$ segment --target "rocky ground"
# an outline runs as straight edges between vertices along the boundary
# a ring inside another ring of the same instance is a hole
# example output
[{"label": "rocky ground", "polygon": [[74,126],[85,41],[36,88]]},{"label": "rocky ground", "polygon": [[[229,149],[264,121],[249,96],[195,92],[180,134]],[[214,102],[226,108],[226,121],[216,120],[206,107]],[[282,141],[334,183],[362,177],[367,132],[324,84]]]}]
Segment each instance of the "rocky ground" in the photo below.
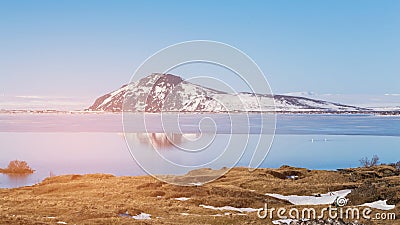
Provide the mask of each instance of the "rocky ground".
[{"label": "rocky ground", "polygon": [[[372,213],[391,212],[396,213],[396,218],[400,218],[400,180],[399,171],[390,166],[381,166],[369,168],[360,168],[331,171],[312,170],[283,166],[278,169],[258,169],[250,171],[246,168],[234,168],[216,181],[200,186],[189,187],[177,186],[161,182],[149,176],[131,177],[116,177],[112,175],[99,174],[83,175],[69,175],[47,178],[41,183],[33,186],[14,189],[0,189],[0,224],[271,224],[276,218],[260,219],[254,209],[263,208],[266,202],[269,207],[283,207],[288,209],[294,207],[300,210],[306,206],[294,206],[290,202],[264,195],[267,193],[275,193],[285,195],[313,195],[347,189],[352,189],[347,207],[380,200],[387,200],[388,204],[396,205],[395,209],[388,211],[374,209]],[[298,221],[291,224],[383,224],[387,225],[400,224],[399,220],[331,220],[325,218],[321,220]],[[318,205],[315,209],[323,209],[330,205]],[[225,206],[232,206],[218,209]]]}]

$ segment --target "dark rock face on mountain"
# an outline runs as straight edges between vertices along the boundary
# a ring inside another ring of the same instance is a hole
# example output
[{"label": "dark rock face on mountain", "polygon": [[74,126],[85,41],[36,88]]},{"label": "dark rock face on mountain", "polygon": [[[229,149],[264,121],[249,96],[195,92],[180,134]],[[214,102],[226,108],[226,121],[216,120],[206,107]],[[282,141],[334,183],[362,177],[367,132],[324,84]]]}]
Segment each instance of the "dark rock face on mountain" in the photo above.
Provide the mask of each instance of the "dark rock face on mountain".
[{"label": "dark rock face on mountain", "polygon": [[205,87],[185,81],[181,77],[170,74],[160,74],[156,73],[139,80],[123,86],[116,90],[100,97],[86,110],[91,111],[100,111],[119,112],[123,111],[144,112],[157,112],[166,111],[175,112],[179,111],[184,112],[255,112],[259,111],[270,112],[352,112],[366,110],[361,108],[302,97],[298,97],[282,95],[275,95],[247,93],[228,93]]},{"label": "dark rock face on mountain", "polygon": [[145,110],[147,112],[156,112],[163,108],[163,104],[165,104],[164,100],[166,96],[171,96],[173,91],[175,90],[176,86],[178,86],[183,80],[179,77],[168,74],[161,76],[157,79],[155,79],[154,83],[151,88],[150,92],[148,95],[146,99]]}]

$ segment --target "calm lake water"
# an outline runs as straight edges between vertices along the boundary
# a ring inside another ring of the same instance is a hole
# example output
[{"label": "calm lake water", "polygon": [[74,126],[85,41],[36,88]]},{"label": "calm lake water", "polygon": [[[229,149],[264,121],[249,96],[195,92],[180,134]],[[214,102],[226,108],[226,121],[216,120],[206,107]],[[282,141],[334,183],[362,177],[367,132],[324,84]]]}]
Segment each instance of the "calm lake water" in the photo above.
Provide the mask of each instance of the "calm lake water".
[{"label": "calm lake water", "polygon": [[[132,157],[123,135],[122,116],[117,114],[0,114],[0,167],[6,167],[9,161],[16,159],[27,161],[36,172],[28,176],[12,176],[0,174],[0,187],[5,188],[29,185],[39,182],[50,175],[97,173],[107,173],[117,175],[141,175],[146,174]],[[332,169],[359,166],[358,160],[365,156],[379,155],[381,162],[394,162],[400,160],[400,117],[386,117],[367,115],[278,115],[276,119],[277,125],[276,136],[266,159],[262,162],[261,167],[278,167],[284,164],[315,169]],[[132,126],[124,128],[129,130],[128,139],[144,157],[151,156],[150,152],[154,152],[154,146],[160,150],[158,154],[174,163],[190,167],[208,162],[226,150],[234,152],[243,148],[234,141],[248,140],[248,144],[237,166],[248,166],[259,140],[267,140],[258,146],[268,149],[271,123],[270,118],[264,118],[265,127],[261,128],[261,118],[256,113],[248,118],[241,114],[228,115],[214,114],[185,114],[179,116],[179,124],[183,135],[175,133],[176,116],[163,114],[163,123],[160,122],[160,115],[152,114],[146,118],[147,128],[143,127],[141,115],[130,115]],[[182,147],[195,148],[194,140],[205,142],[212,140],[202,152],[185,152],[170,144],[170,140]],[[166,174],[176,172],[157,167],[156,161],[148,160],[149,165],[155,164],[153,172]],[[216,169],[226,166],[227,161],[211,166]],[[203,123],[203,118],[211,118],[214,123]],[[169,129],[167,133],[162,133],[163,126]],[[230,141],[234,143],[226,149],[226,143]],[[232,126],[229,122],[233,120],[237,123]]]}]

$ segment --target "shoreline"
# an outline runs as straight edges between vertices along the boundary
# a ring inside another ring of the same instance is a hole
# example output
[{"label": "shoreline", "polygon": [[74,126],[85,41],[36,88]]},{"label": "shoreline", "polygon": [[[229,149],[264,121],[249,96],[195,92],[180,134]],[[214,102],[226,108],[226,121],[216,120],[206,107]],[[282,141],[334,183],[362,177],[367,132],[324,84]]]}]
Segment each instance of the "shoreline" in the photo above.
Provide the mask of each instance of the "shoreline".
[{"label": "shoreline", "polygon": [[[185,174],[180,175],[168,174],[162,174],[150,175],[146,173],[133,175],[125,174],[118,174],[106,172],[96,172],[92,173],[79,172],[75,173],[62,173],[55,175],[47,176],[49,175],[39,176],[43,178],[34,179],[37,181],[23,185],[16,187],[0,187],[0,189],[11,189],[27,187],[33,186],[39,184],[48,178],[55,177],[70,176],[103,175],[108,175],[119,178],[126,177],[144,177],[148,176],[154,178],[158,176],[163,177],[173,176],[177,177],[181,176],[185,176]],[[257,170],[276,170],[282,167],[288,167],[307,170],[312,171],[337,172],[352,169],[361,169],[364,167],[299,167],[299,165],[289,165],[291,166],[284,165],[280,165],[270,167],[266,167],[250,168],[244,165],[237,165],[227,171],[238,169]],[[34,175],[39,171],[39,174],[49,174],[42,171],[48,171],[48,168],[36,169],[31,173],[12,173],[2,172],[0,167],[0,175],[17,178],[17,177],[24,178]],[[392,165],[388,162],[382,162],[381,166],[395,167]],[[217,169],[204,168],[214,171],[217,171]],[[333,135],[336,136],[348,136],[346,135]],[[356,135],[359,136],[369,136],[367,135]],[[391,136],[382,136],[385,137],[393,137]],[[288,134],[280,134],[284,136]],[[295,136],[303,136],[301,134]],[[189,174],[192,171],[188,171]],[[226,168],[224,167],[219,170]]]},{"label": "shoreline", "polygon": [[52,110],[21,110],[5,109],[1,109],[0,114],[35,114],[39,115],[46,114],[64,114],[79,115],[114,114],[121,114],[125,113],[142,114],[152,115],[169,114],[192,114],[196,115],[207,114],[214,114],[218,115],[231,114],[254,114],[277,115],[365,115],[388,116],[400,116],[400,110],[372,110],[356,111],[330,111],[306,110],[308,109],[295,111],[297,110],[289,111],[231,111],[233,112],[226,111],[212,112],[204,111],[206,112],[186,111],[177,111],[155,112],[133,112],[129,111],[125,112],[117,111],[97,111],[75,110],[66,111]]},{"label": "shoreline", "polygon": [[[379,165],[370,167],[352,167],[325,169],[318,169],[302,167],[287,165],[283,165],[275,167],[268,167],[251,168],[244,166],[236,166],[230,169],[225,167],[218,169],[204,168],[192,170],[189,171],[185,174],[178,175],[174,174],[158,174],[152,175],[148,174],[132,175],[118,175],[111,173],[69,173],[44,177],[43,180],[37,183],[30,185],[23,186],[11,188],[4,188],[0,187],[0,189],[15,189],[34,186],[39,185],[47,179],[57,179],[58,177],[79,176],[110,176],[117,178],[149,178],[158,179],[155,177],[184,177],[194,172],[195,173],[203,171],[212,173],[216,171],[225,170],[224,174],[228,173],[232,170],[248,170],[251,174],[253,171],[262,170],[273,171],[288,168],[293,170],[290,171],[296,171],[298,170],[310,172],[334,172],[341,173],[351,171],[374,171],[378,168],[383,168],[387,169],[389,168],[396,173],[396,177],[398,175],[400,180],[400,168],[396,168],[396,165],[384,164]],[[0,168],[0,175],[1,174],[6,175],[25,176],[29,176],[35,173],[38,170],[34,170],[30,173],[12,173],[2,172],[1,170],[5,170]],[[203,184],[211,183],[216,180],[211,181]],[[378,176],[378,178],[382,178],[382,176]],[[191,186],[197,186],[196,184]],[[285,178],[289,179],[288,177]]]}]

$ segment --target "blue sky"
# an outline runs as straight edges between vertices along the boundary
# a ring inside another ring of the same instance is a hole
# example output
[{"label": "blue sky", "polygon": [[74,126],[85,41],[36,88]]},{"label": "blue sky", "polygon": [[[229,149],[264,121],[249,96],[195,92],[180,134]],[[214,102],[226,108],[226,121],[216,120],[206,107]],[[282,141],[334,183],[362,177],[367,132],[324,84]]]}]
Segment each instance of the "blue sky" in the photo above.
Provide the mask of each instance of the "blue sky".
[{"label": "blue sky", "polygon": [[223,42],[237,47],[253,58],[266,75],[274,93],[282,93],[300,91],[313,91],[318,93],[371,94],[400,93],[400,1],[247,1],[73,1],[0,1],[0,94],[8,96],[23,95],[48,96],[85,96],[93,98],[112,90],[129,81],[135,69],[149,56],[162,48],[179,42],[197,39],[207,39]]}]

